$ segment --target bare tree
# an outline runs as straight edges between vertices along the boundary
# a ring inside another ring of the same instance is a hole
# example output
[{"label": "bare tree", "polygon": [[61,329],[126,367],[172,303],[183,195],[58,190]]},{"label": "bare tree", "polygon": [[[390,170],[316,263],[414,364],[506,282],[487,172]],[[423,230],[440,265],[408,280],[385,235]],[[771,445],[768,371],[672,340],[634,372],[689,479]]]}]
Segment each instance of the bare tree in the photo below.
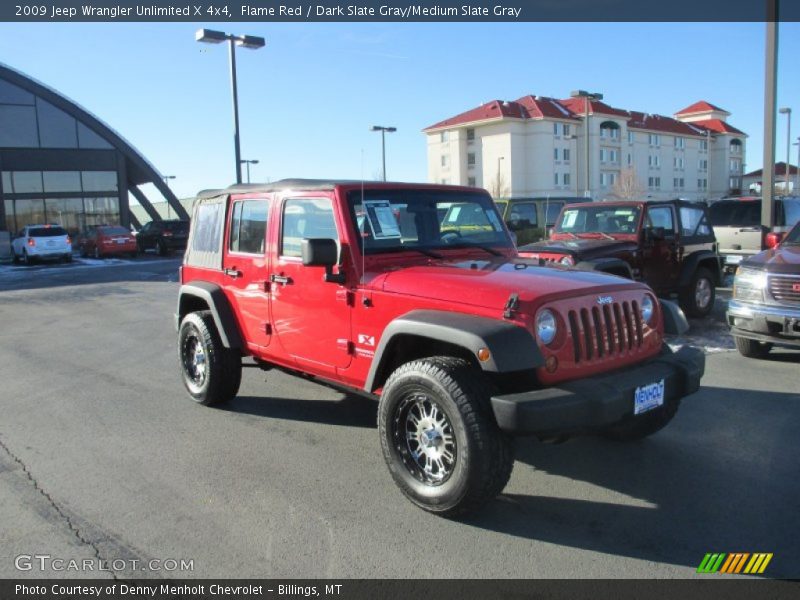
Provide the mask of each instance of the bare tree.
[{"label": "bare tree", "polygon": [[490,186],[489,191],[492,197],[496,200],[508,197],[509,195],[509,189],[504,176],[499,171],[493,179]]},{"label": "bare tree", "polygon": [[613,197],[625,200],[631,200],[641,198],[646,191],[640,182],[633,167],[627,167],[621,171],[620,175],[613,185],[612,192]]}]

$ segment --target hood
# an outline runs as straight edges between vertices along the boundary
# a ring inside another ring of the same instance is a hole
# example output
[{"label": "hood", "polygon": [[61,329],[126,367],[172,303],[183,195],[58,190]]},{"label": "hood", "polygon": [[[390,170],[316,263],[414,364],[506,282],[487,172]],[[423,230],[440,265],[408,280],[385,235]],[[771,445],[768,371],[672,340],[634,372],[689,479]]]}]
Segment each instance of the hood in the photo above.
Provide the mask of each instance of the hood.
[{"label": "hood", "polygon": [[603,273],[574,270],[556,266],[540,266],[536,260],[498,258],[491,260],[442,260],[423,265],[407,266],[375,277],[369,284],[373,289],[449,302],[492,308],[502,308],[513,293],[518,294],[520,302],[539,304],[560,297],[572,297],[624,289],[648,289],[643,284]]},{"label": "hood", "polygon": [[580,238],[580,239],[546,240],[523,246],[518,249],[522,253],[558,253],[572,256],[576,261],[602,257],[616,256],[635,251],[638,247],[636,242],[625,239],[612,239]]},{"label": "hood", "polygon": [[800,246],[790,245],[792,246],[779,246],[773,249],[769,249],[748,258],[741,263],[741,266],[760,268],[769,272],[791,274],[796,274],[800,275]]}]

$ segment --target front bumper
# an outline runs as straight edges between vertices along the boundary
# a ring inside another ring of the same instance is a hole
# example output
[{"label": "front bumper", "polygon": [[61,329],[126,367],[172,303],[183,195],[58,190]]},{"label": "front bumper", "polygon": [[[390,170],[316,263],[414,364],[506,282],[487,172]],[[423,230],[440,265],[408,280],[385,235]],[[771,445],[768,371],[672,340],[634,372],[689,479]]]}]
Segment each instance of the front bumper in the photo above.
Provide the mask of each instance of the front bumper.
[{"label": "front bumper", "polygon": [[726,316],[732,335],[765,342],[774,343],[795,347],[800,347],[800,307],[796,308],[780,305],[746,303],[733,299],[729,301]]},{"label": "front bumper", "polygon": [[698,348],[684,347],[674,353],[666,347],[657,358],[633,368],[565,383],[558,386],[526,392],[491,397],[492,407],[500,429],[513,435],[526,435],[531,434],[545,436],[569,434],[595,430],[612,425],[633,414],[635,388],[664,380],[664,404],[674,401],[697,391],[705,368],[705,356]]}]

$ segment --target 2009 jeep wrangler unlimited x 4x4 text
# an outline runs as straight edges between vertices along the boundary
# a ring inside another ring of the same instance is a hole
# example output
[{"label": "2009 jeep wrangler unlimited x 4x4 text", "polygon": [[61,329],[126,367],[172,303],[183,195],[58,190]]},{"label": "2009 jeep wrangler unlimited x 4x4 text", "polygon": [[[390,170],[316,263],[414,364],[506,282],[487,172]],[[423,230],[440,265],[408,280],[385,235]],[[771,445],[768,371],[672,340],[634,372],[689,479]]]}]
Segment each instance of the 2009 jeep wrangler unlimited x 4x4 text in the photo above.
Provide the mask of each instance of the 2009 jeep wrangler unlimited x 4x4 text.
[{"label": "2009 jeep wrangler unlimited x 4x4 text", "polygon": [[[431,512],[452,517],[473,511],[502,491],[513,469],[513,435],[527,434],[550,438],[597,431],[622,440],[643,438],[665,426],[675,414],[681,398],[698,390],[705,359],[700,351],[686,347],[673,354],[663,342],[662,308],[645,284],[597,273],[542,266],[536,261],[519,258],[490,196],[482,190],[438,185],[287,180],[268,185],[241,185],[199,194],[183,266],[176,319],[183,382],[195,402],[208,405],[229,400],[239,392],[243,356],[251,356],[261,367],[287,369],[343,389],[379,398],[378,427],[383,454],[393,479],[410,501]],[[461,228],[458,212],[467,216]]]}]

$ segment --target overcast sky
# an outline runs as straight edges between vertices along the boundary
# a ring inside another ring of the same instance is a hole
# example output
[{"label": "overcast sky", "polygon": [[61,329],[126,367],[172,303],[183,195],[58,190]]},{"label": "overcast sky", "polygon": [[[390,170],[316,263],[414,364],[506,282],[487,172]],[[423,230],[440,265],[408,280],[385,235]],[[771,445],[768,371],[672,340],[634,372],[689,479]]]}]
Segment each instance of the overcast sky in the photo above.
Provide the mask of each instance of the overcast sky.
[{"label": "overcast sky", "polygon": [[[761,23],[618,24],[458,23],[419,24],[225,23],[225,31],[264,36],[268,46],[257,51],[237,50],[243,157],[261,161],[251,169],[254,182],[290,177],[375,178],[380,176],[380,134],[368,132],[371,125],[396,126],[398,131],[387,136],[387,168],[389,180],[418,181],[427,180],[424,127],[493,99],[513,100],[527,94],[567,97],[574,88],[604,93],[606,102],[620,108],[669,115],[698,100],[707,100],[731,112],[730,123],[748,133],[746,170],[762,166],[765,25]],[[234,181],[232,118],[227,47],[195,43],[194,31],[207,24],[0,24],[0,60],[54,88],[92,112],[128,139],[164,174],[177,176],[170,184],[180,197],[193,196],[199,189],[225,186]],[[794,109],[793,141],[800,135],[800,22],[780,25],[778,103]],[[779,115],[777,131],[777,160],[786,160],[786,117]],[[792,146],[792,163],[797,160],[797,146]]]}]

